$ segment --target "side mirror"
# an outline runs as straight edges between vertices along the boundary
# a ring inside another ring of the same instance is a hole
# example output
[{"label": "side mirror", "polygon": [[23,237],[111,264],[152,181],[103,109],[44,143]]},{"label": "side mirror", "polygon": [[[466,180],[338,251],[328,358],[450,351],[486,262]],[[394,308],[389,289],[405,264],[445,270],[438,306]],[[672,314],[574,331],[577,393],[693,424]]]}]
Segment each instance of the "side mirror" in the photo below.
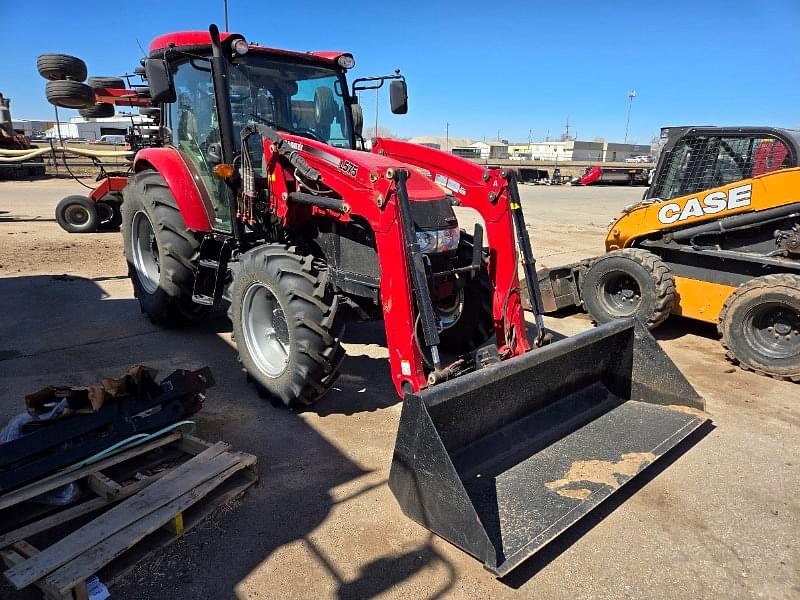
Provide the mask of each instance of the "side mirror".
[{"label": "side mirror", "polygon": [[406,114],[408,110],[408,103],[407,86],[405,80],[395,80],[390,83],[389,91],[390,93],[390,98],[391,112],[394,114]]},{"label": "side mirror", "polygon": [[363,126],[364,122],[363,113],[362,107],[358,104],[353,103],[351,107],[353,126],[354,132],[357,138],[363,138]]},{"label": "side mirror", "polygon": [[176,94],[173,79],[167,61],[160,59],[147,59],[145,62],[145,74],[148,82],[151,99],[154,104],[167,103],[175,102],[176,98]]}]

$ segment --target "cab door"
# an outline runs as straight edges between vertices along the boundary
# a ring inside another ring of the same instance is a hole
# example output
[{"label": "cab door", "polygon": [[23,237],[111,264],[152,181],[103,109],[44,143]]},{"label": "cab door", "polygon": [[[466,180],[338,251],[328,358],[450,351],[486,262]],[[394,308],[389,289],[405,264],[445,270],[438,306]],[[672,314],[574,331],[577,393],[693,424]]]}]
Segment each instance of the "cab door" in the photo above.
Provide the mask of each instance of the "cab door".
[{"label": "cab door", "polygon": [[214,95],[210,69],[205,61],[190,60],[177,65],[173,76],[177,99],[168,106],[168,125],[171,130],[173,146],[181,153],[201,191],[210,201],[215,213],[210,220],[214,230],[227,233],[232,231],[230,208],[230,197],[232,192],[222,179],[215,175],[213,169],[215,165],[213,155],[221,155],[219,123]]}]

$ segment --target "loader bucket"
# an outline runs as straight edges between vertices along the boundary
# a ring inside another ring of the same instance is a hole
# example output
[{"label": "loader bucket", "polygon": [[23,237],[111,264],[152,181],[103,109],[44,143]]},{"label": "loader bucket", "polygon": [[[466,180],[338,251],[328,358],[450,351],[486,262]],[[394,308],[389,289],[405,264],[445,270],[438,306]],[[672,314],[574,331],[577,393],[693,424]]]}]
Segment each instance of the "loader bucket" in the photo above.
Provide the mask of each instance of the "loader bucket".
[{"label": "loader bucket", "polygon": [[708,419],[703,401],[645,328],[631,320],[619,320],[405,397],[389,480],[390,487],[407,516],[484,562],[486,568],[499,577],[511,571],[681,441]]}]

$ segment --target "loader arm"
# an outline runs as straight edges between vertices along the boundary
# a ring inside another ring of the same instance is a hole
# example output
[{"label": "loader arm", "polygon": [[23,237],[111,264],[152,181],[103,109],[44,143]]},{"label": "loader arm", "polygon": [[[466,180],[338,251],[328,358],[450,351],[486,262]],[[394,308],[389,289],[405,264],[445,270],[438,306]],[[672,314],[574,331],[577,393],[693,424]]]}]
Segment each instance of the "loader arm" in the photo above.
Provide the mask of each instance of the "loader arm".
[{"label": "loader arm", "polygon": [[[499,347],[508,346],[512,356],[521,355],[531,347],[527,337],[517,269],[518,259],[508,177],[499,169],[488,169],[470,161],[445,152],[424,146],[387,138],[377,138],[373,141],[372,152],[398,160],[409,165],[451,193],[458,206],[470,208],[478,212],[485,224],[489,247],[489,272],[494,287],[493,310],[495,329]],[[539,332],[544,331],[540,323]]]}]

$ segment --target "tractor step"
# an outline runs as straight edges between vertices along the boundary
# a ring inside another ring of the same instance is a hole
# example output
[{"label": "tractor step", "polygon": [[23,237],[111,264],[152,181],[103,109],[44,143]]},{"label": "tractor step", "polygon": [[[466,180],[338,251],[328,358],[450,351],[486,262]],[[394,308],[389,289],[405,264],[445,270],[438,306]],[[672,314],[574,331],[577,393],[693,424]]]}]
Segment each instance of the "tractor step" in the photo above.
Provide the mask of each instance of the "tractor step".
[{"label": "tractor step", "polygon": [[200,247],[197,271],[193,290],[192,299],[194,303],[209,306],[214,306],[220,301],[227,273],[227,266],[231,253],[232,240],[228,237],[214,234],[204,236]]}]

